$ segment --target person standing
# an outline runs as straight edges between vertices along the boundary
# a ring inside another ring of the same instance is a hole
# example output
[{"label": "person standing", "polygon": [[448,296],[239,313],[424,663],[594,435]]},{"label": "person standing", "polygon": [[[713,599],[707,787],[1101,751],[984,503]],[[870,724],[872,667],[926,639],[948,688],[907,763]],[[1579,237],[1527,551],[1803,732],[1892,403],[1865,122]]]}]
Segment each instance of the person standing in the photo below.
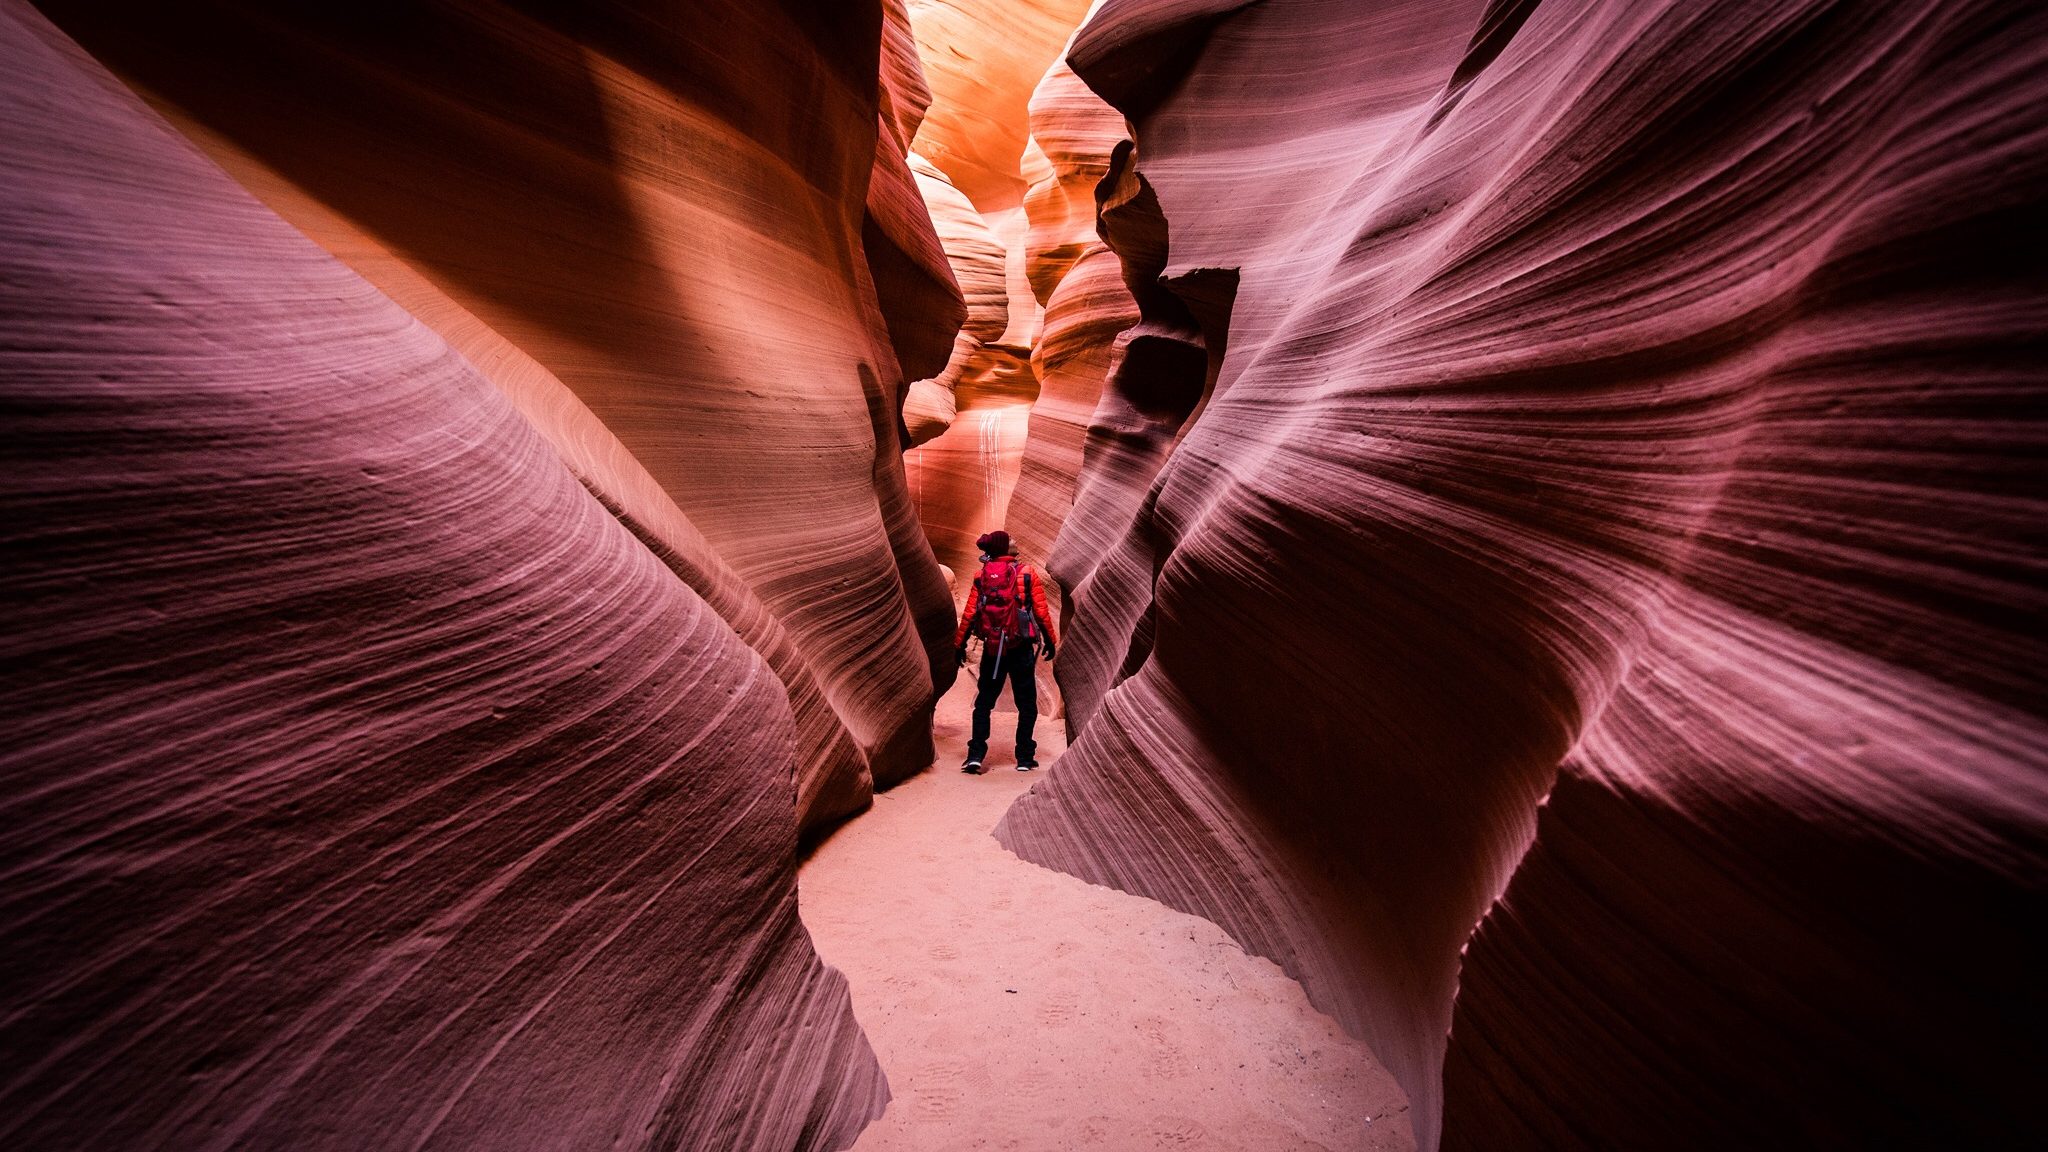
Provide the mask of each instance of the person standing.
[{"label": "person standing", "polygon": [[1018,715],[1016,766],[1020,772],[1037,768],[1033,731],[1037,714],[1036,667],[1040,652],[1049,661],[1055,657],[1057,636],[1038,572],[1015,557],[1008,534],[999,528],[978,538],[983,568],[973,581],[955,637],[956,658],[963,667],[967,661],[967,639],[978,636],[982,643],[971,736],[962,770],[970,775],[983,773],[993,709],[1006,679],[1010,683]]}]

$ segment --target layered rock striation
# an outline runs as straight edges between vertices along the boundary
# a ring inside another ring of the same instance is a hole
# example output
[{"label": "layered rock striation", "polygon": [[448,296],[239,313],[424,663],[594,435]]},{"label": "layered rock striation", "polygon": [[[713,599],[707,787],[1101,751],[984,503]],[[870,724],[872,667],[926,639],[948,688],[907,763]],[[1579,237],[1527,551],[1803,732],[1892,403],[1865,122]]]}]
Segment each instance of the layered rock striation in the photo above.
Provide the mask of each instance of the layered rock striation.
[{"label": "layered rock striation", "polygon": [[[943,172],[913,152],[910,163],[924,204],[966,306],[966,320],[960,325],[945,363],[937,375],[912,382],[904,410],[912,448],[920,446],[944,434],[950,427],[963,398],[970,404],[982,398],[975,388],[994,362],[1017,360],[1013,350],[999,347],[1010,323],[1005,244],[976,209]],[[975,374],[962,397],[963,378]]]},{"label": "layered rock striation", "polygon": [[[1122,454],[1130,422],[1113,386],[1104,407],[1105,389],[1121,356],[1119,340],[1138,320],[1137,306],[1124,282],[1123,264],[1103,240],[1098,201],[1119,146],[1128,147],[1124,117],[1089,90],[1061,59],[1043,77],[1031,101],[1032,136],[1023,162],[1031,183],[1024,202],[1030,226],[1025,256],[1029,283],[1045,310],[1043,332],[1033,352],[1033,369],[1041,384],[1007,521],[1014,536],[1027,551],[1050,558],[1049,568],[1063,587],[1079,582],[1103,549],[1101,534],[1068,536],[1064,550],[1055,554],[1054,545],[1077,499],[1077,485],[1087,476],[1099,496],[1117,499],[1143,486],[1112,480],[1104,457]],[[1077,526],[1096,526],[1122,518],[1086,513],[1074,520]]]},{"label": "layered rock striation", "polygon": [[[453,331],[482,322],[389,253],[371,260],[391,295],[285,223],[25,4],[0,7],[0,404],[8,422],[0,517],[10,615],[0,657],[7,740],[1,749],[0,1050],[7,1053],[0,1141],[17,1148],[842,1148],[884,1107],[888,1093],[837,975],[820,964],[796,915],[794,774],[804,737],[776,659],[802,664],[742,583],[661,511],[661,495],[559,379],[579,369],[529,315],[531,345],[566,357],[556,374],[504,337]],[[622,283],[618,333],[653,338]],[[330,244],[371,242],[335,223]]]},{"label": "layered rock striation", "polygon": [[1027,110],[1036,85],[1088,11],[1089,0],[908,0],[908,12],[934,102],[918,133],[917,150],[937,165],[972,202],[985,212],[1005,211],[1019,204],[1028,184],[1018,168],[1031,132]]},{"label": "layered rock striation", "polygon": [[441,335],[500,386],[591,490],[767,660],[790,697],[799,728],[799,809],[810,832],[865,807],[871,791],[930,763],[929,707],[949,636],[947,588],[916,521],[901,467],[905,378],[941,368],[964,310],[904,156],[925,96],[900,13],[852,6],[828,16],[801,5],[588,5],[543,16],[490,0],[458,0],[399,9],[255,11],[224,3],[116,14],[99,5],[52,3],[45,10],[259,197]]},{"label": "layered rock striation", "polygon": [[918,449],[905,458],[919,514],[940,561],[958,572],[976,562],[975,538],[1005,521],[1021,467],[1041,378],[1035,360],[1044,309],[1028,274],[1030,223],[1024,209],[1033,87],[1053,62],[1088,6],[1081,0],[968,0],[912,0],[908,12],[933,99],[913,142],[924,167],[919,181],[970,312],[943,373],[913,385],[908,416]]},{"label": "layered rock striation", "polygon": [[1058,548],[1076,600],[1062,663],[1073,749],[998,829],[1022,856],[1206,915],[1301,979],[1317,1002],[1371,1043],[1410,1094],[1422,1147],[2022,1146],[2043,1136],[2028,1080],[2043,1013],[2033,983],[2048,843],[2040,346],[2048,311],[2019,237],[2048,201],[2047,20],[2020,3],[1388,3],[1104,0],[1067,56],[1073,70],[1135,126],[1103,189],[1102,226],[1142,311],[1112,383],[1150,430],[1144,451],[1087,458]]},{"label": "layered rock striation", "polygon": [[[959,332],[973,310],[955,274],[959,265],[944,237],[945,226],[926,193],[930,169],[910,149],[933,97],[924,81],[916,41],[902,0],[883,0],[878,125],[862,235],[866,269],[874,273],[876,301],[903,379],[922,382],[943,373],[958,353]],[[905,449],[917,442],[914,389],[901,403]]]}]

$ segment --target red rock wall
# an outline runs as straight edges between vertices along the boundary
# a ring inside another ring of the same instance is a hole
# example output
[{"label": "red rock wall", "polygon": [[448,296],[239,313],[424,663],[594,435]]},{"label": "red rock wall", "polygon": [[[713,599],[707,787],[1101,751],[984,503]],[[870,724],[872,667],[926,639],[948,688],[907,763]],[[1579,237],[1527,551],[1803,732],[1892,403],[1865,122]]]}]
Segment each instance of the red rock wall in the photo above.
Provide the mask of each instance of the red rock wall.
[{"label": "red rock wall", "polygon": [[59,1],[46,10],[271,206],[440,333],[503,387],[581,477],[771,662],[797,710],[804,826],[813,832],[866,805],[870,792],[930,763],[928,715],[936,668],[950,671],[948,597],[902,480],[901,361],[921,375],[942,365],[963,310],[902,154],[922,101],[899,25],[884,60],[879,9],[762,5],[582,5],[541,17],[489,0],[390,8],[248,10],[220,3],[130,12]]},{"label": "red rock wall", "polygon": [[992,213],[1016,207],[1027,188],[1018,168],[1030,133],[1027,107],[1036,84],[1088,10],[1088,0],[906,0],[933,100],[919,131],[916,149],[940,168],[981,211]]},{"label": "red rock wall", "polygon": [[[942,372],[956,349],[956,335],[969,315],[948,249],[944,246],[924,194],[925,175],[913,172],[911,146],[932,99],[925,84],[911,25],[901,0],[884,0],[880,66],[880,102],[873,173],[870,177],[863,237],[866,266],[874,272],[883,329],[888,330],[897,365],[904,380],[918,381]],[[906,448],[917,441],[913,434],[901,444]],[[907,391],[895,380],[899,397]]]},{"label": "red rock wall", "polygon": [[1079,499],[1060,540],[1106,540],[1077,586],[1062,667],[1074,747],[998,831],[1020,855],[1208,915],[1301,978],[1317,1002],[1368,1040],[1409,1091],[1422,1147],[2027,1146],[2044,1137],[2030,1084],[2043,1016],[2034,986],[2048,822],[2040,341],[2048,319],[2026,236],[2048,197],[2048,24],[2018,3],[1223,3],[1107,0],[1079,35],[1069,63],[1134,123],[1136,147],[1104,206],[1104,226],[1159,343],[1200,349],[1214,377],[1190,393],[1192,351],[1140,372],[1134,331],[1113,390],[1200,412],[1152,467],[1088,459],[1081,481],[1122,490],[1098,509]]},{"label": "red rock wall", "polygon": [[[1032,289],[1044,307],[1044,327],[1031,359],[1041,389],[1031,411],[1030,431],[1006,524],[1025,552],[1050,557],[1050,571],[1068,586],[1083,578],[1102,546],[1070,536],[1065,553],[1054,553],[1054,546],[1075,502],[1077,481],[1086,473],[1100,480],[1103,469],[1084,465],[1085,458],[1117,452],[1116,403],[1096,417],[1116,355],[1118,337],[1138,320],[1137,307],[1123,281],[1122,264],[1098,234],[1096,195],[1117,145],[1126,141],[1124,117],[1091,92],[1061,59],[1047,72],[1030,101],[1032,137],[1023,164],[1031,183],[1024,202],[1030,225],[1024,261]],[[1100,526],[1104,517],[1083,514],[1076,526]],[[1102,492],[1126,492],[1129,485],[1097,483]]]},{"label": "red rock wall", "polygon": [[10,815],[0,843],[0,1051],[8,1054],[0,1143],[12,1148],[833,1148],[846,1146],[888,1098],[839,976],[818,963],[796,914],[792,775],[799,734],[777,673],[599,497],[551,439],[496,384],[434,331],[259,203],[37,14],[13,3],[0,9],[0,405],[8,428],[0,477],[0,543],[10,606],[1,669],[0,801]]},{"label": "red rock wall", "polygon": [[926,166],[920,177],[933,218],[971,311],[944,372],[913,384],[908,414],[917,449],[905,458],[918,515],[940,560],[957,573],[976,565],[975,539],[1007,521],[1012,490],[1018,482],[1040,381],[1034,361],[1043,310],[1027,276],[1027,223],[1022,210],[1032,91],[1086,10],[1083,0],[910,0],[908,12],[933,98],[913,144]]},{"label": "red rock wall", "polygon": [[[985,373],[988,362],[999,358],[1016,359],[1013,350],[995,348],[1010,325],[1004,244],[966,197],[955,188],[948,177],[922,157],[912,155],[911,166],[929,216],[966,305],[966,320],[959,328],[943,369],[933,377],[913,381],[903,410],[913,446],[921,446],[947,432],[958,410],[960,383],[970,373]],[[970,386],[967,398],[970,403],[977,398]]]}]

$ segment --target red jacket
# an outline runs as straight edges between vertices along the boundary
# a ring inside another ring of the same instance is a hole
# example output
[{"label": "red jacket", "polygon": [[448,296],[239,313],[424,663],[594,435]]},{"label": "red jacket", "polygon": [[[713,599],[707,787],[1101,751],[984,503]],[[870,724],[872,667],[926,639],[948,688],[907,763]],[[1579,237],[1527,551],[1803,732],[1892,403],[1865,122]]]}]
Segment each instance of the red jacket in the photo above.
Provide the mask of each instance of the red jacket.
[{"label": "red jacket", "polygon": [[[1028,575],[1030,590],[1030,609],[1041,629],[1045,639],[1056,647],[1058,642],[1052,614],[1048,608],[1043,589],[1043,579],[1030,565],[1017,561],[1020,577]],[[970,582],[970,592],[954,638],[954,646],[956,650],[964,646],[980,607],[978,581]]]}]

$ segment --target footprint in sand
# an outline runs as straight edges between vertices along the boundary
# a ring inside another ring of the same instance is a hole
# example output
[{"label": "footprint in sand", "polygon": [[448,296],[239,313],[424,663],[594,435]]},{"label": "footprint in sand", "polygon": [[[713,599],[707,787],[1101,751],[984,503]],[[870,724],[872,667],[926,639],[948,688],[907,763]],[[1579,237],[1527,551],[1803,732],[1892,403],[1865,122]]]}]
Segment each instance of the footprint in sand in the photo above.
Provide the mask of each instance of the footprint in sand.
[{"label": "footprint in sand", "polygon": [[1195,1063],[1185,1050],[1173,1037],[1173,1030],[1167,1021],[1157,1017],[1144,1017],[1135,1022],[1136,1029],[1144,1043],[1146,1066],[1149,1072],[1157,1078],[1172,1080],[1183,1078],[1195,1072]]},{"label": "footprint in sand", "polygon": [[931,959],[943,962],[957,960],[959,956],[959,950],[954,946],[943,942],[932,946],[928,953]]},{"label": "footprint in sand", "polygon": [[1078,999],[1072,992],[1057,990],[1050,994],[1038,1010],[1038,1016],[1041,1022],[1049,1026],[1063,1026],[1075,1020],[1079,1010]]},{"label": "footprint in sand", "polygon": [[1110,1117],[1097,1115],[1083,1120],[1076,1126],[1073,1136],[1078,1148],[1108,1148],[1112,1139],[1115,1123]]},{"label": "footprint in sand", "polygon": [[1159,1117],[1152,1122],[1151,1133],[1153,1146],[1163,1148],[1193,1148],[1207,1144],[1208,1133],[1202,1125],[1190,1119]]},{"label": "footprint in sand", "polygon": [[991,1102],[1001,1114],[1039,1120],[1048,1113],[1050,1103],[1055,1105],[1049,1110],[1057,1112],[1057,1105],[1047,1099],[1054,1094],[1059,1081],[1051,1071],[1037,1068],[1027,1068],[1007,1073],[991,1086],[997,1091]]},{"label": "footprint in sand", "polygon": [[959,1063],[942,1062],[928,1065],[908,1078],[913,1087],[915,1102],[914,1110],[920,1119],[934,1121],[948,1121],[959,1115],[966,1099],[967,1091],[961,1081],[965,1071]]},{"label": "footprint in sand", "polygon": [[1005,1091],[1013,1097],[1028,1098],[1042,1097],[1052,1092],[1058,1079],[1049,1069],[1028,1068],[1015,1073],[1007,1082]]},{"label": "footprint in sand", "polygon": [[986,1099],[990,1097],[999,1084],[1003,1093],[1007,1094],[1012,1090],[1008,1080],[997,1076],[995,1070],[982,1062],[966,1065],[963,1075],[963,1084],[979,1099]]}]

